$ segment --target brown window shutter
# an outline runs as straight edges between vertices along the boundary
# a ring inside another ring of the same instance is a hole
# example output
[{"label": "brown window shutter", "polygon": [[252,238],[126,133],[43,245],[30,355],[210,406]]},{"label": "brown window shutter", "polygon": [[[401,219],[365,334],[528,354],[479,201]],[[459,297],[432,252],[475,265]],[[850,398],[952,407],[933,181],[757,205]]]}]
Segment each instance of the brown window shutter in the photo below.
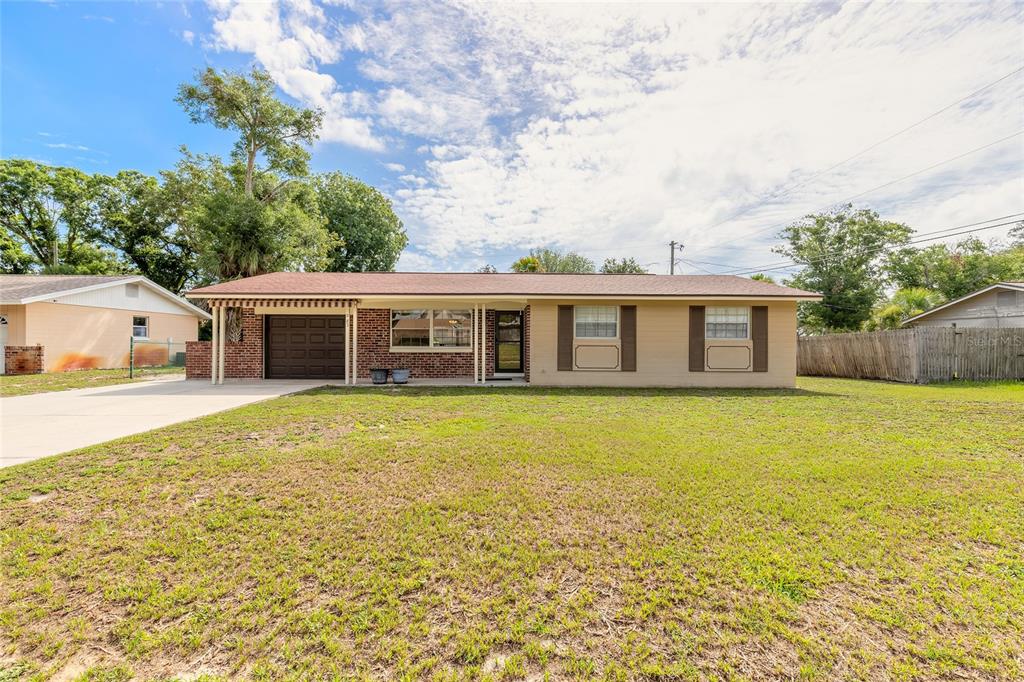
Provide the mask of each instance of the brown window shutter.
[{"label": "brown window shutter", "polygon": [[558,305],[557,334],[557,371],[571,371],[573,367],[573,348],[574,332],[573,325],[574,321],[573,306],[569,305]]},{"label": "brown window shutter", "polygon": [[621,366],[621,371],[625,371],[636,372],[636,317],[637,311],[636,306],[620,306],[620,313]]},{"label": "brown window shutter", "polygon": [[768,306],[753,306],[751,312],[751,335],[753,350],[753,372],[768,372]]},{"label": "brown window shutter", "polygon": [[703,372],[705,365],[704,355],[705,351],[705,306],[689,306],[689,372]]}]

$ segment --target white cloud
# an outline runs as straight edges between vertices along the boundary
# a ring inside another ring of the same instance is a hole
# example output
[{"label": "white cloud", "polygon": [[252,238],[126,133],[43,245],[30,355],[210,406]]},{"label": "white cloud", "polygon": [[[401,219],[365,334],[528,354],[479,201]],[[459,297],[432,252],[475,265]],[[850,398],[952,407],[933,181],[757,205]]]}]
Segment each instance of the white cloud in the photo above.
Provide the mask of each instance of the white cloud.
[{"label": "white cloud", "polygon": [[62,149],[82,151],[90,151],[89,147],[83,145],[66,143],[45,143],[47,147],[55,149]]},{"label": "white cloud", "polygon": [[402,164],[398,163],[389,162],[382,165],[388,170],[394,172],[404,172],[406,167]]},{"label": "white cloud", "polygon": [[184,30],[181,35],[183,41],[190,45],[194,44],[195,33],[190,30]]},{"label": "white cloud", "polygon": [[[349,5],[345,26],[326,11],[305,1],[262,5],[219,4],[214,30],[221,48],[251,53],[280,81],[286,93],[327,110],[323,139],[375,151],[410,141],[426,160],[422,173],[404,175],[395,201],[418,252],[402,261],[403,268],[433,262],[475,262],[477,254],[549,244],[583,251],[598,261],[607,256],[637,256],[642,262],[663,261],[668,239],[683,240],[694,259],[740,264],[772,261],[768,246],[776,225],[1011,134],[1021,127],[1024,73],[1017,74],[977,97],[821,177],[812,176],[1020,66],[1024,11],[1019,4],[669,5],[594,5],[442,4]],[[874,192],[857,200],[925,231],[1019,210],[1024,137],[1015,139]],[[344,89],[325,66],[349,58],[365,81],[356,89]]]}]

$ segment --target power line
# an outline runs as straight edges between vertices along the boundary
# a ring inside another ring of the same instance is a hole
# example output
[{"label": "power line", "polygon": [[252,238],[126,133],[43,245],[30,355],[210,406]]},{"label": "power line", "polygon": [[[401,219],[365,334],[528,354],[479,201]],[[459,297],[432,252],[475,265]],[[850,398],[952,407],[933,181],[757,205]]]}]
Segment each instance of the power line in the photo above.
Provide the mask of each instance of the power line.
[{"label": "power line", "polygon": [[956,101],[940,109],[912,124],[874,143],[858,152],[807,178],[797,184],[765,196],[758,202],[736,212],[706,229],[712,229],[732,220],[754,209],[763,205],[766,201],[784,196],[818,178],[847,163],[864,155],[882,145],[936,117],[954,107],[972,98],[1024,70],[1024,67],[1019,67]]},{"label": "power line", "polygon": [[[1024,212],[1020,212],[962,225],[925,232],[914,235],[915,239],[923,237],[953,230],[958,230],[987,224],[996,221],[1005,220],[1024,216]],[[717,274],[734,274],[742,272],[755,272],[761,269],[781,265],[781,263],[771,263],[760,266],[750,267],[743,266],[739,267],[722,266],[730,269]],[[841,252],[837,251],[829,255],[833,255]],[[1019,222],[1014,219],[1011,223]],[[786,261],[790,264],[794,261]]]},{"label": "power line", "polygon": [[[818,208],[817,211],[823,211],[835,205],[850,203],[855,199],[929,171],[941,166],[1002,143],[1013,138],[1024,134],[1024,129],[1015,133],[986,144],[979,147],[946,159],[896,179],[877,186],[841,200],[833,202],[827,206]],[[744,235],[743,239],[747,239],[787,225],[799,219],[799,217],[781,223],[777,223],[763,229]],[[725,241],[705,251],[717,249],[729,244],[735,243],[739,238]]]},{"label": "power line", "polygon": [[[914,240],[892,247],[879,247],[865,251],[861,251],[858,255],[870,255],[881,252],[934,240],[947,238],[1015,224],[1021,221],[1010,221],[941,235]],[[841,251],[835,251],[818,257],[809,259],[804,264],[794,261],[773,267],[760,268],[725,274],[744,275],[777,270],[788,269],[794,266],[802,266],[813,263],[819,263],[829,257],[841,253]]]}]

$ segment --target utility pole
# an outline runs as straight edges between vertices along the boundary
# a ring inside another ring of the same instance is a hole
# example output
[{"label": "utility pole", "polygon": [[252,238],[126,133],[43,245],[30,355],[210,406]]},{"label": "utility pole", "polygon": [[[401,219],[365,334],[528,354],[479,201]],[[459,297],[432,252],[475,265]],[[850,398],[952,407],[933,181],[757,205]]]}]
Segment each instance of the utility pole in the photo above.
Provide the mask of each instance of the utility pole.
[{"label": "utility pole", "polygon": [[684,244],[671,240],[670,243],[670,276],[675,274],[676,257],[677,247],[680,252],[684,248]]}]

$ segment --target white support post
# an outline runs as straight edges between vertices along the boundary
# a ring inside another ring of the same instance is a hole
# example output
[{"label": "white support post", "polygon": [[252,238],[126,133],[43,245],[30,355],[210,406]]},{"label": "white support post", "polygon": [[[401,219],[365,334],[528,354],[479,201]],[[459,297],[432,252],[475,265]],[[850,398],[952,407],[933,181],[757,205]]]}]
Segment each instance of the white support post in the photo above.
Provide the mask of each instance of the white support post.
[{"label": "white support post", "polygon": [[481,360],[480,383],[486,383],[486,377],[487,369],[486,365],[487,329],[486,305],[482,305],[481,308],[482,312],[481,317],[481,340],[480,344],[481,348],[480,354]]},{"label": "white support post", "polygon": [[350,384],[351,363],[347,361],[351,346],[350,333],[352,306],[346,306],[345,319],[345,349],[346,357],[344,382],[347,386]]},{"label": "white support post", "polygon": [[218,384],[223,384],[225,372],[225,347],[226,325],[226,308],[222,307],[219,318],[219,326],[218,341],[219,347],[218,370]]},{"label": "white support post", "polygon": [[211,384],[216,384],[217,378],[218,338],[218,320],[220,312],[220,307],[214,304],[211,308],[212,317],[211,324],[211,344],[210,375]]},{"label": "white support post", "polygon": [[358,384],[358,302],[352,306],[353,315],[352,320],[352,333],[353,337],[352,342],[352,381],[353,385]]},{"label": "white support post", "polygon": [[477,331],[478,327],[477,323],[478,305],[474,304],[472,311],[471,322],[471,343],[474,366],[473,370],[474,384],[478,383],[479,376],[478,365],[479,360],[477,352]]}]

